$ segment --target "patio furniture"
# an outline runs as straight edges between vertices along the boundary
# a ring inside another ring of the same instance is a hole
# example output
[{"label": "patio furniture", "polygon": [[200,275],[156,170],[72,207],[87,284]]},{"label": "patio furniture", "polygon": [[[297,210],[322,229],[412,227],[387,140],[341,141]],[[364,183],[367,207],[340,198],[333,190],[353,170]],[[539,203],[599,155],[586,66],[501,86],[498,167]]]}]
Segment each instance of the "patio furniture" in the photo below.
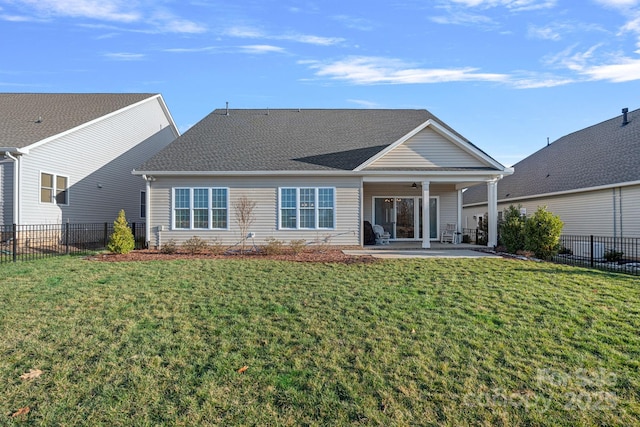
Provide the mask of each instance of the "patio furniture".
[{"label": "patio furniture", "polygon": [[377,245],[389,245],[390,233],[384,230],[384,228],[380,225],[375,224],[377,225],[373,225],[373,230],[375,234],[376,238],[375,239]]},{"label": "patio furniture", "polygon": [[456,224],[448,223],[447,225],[446,223],[446,227],[442,232],[440,238],[440,242],[443,243],[446,241],[448,241],[452,243],[457,243],[457,229]]}]

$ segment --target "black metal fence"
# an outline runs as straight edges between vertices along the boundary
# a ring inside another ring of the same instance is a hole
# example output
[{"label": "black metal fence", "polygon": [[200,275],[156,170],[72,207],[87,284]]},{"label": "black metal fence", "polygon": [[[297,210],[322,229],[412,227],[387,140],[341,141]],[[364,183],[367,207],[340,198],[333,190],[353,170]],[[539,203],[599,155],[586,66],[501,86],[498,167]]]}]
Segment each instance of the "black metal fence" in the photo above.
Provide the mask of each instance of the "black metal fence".
[{"label": "black metal fence", "polygon": [[[54,256],[68,254],[75,254],[98,250],[105,249],[113,232],[113,223],[95,223],[75,224],[67,223],[65,224],[21,225],[6,225],[0,226],[0,263],[34,260]],[[136,242],[135,249],[145,248],[146,241],[145,230],[145,223],[130,223],[130,227],[133,233]]]},{"label": "black metal fence", "polygon": [[595,236],[585,236],[563,235],[561,239],[561,248],[558,255],[553,258],[555,262],[572,265],[583,266],[605,270],[622,272],[631,274],[640,275],[640,238],[603,237]]}]

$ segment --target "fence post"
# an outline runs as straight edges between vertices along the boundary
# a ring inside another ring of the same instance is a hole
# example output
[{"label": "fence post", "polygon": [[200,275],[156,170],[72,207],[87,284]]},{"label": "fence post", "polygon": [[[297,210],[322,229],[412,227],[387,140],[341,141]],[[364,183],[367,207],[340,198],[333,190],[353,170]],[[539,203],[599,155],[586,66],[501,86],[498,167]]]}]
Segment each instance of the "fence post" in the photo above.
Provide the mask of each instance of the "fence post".
[{"label": "fence post", "polygon": [[130,227],[132,234],[134,238],[134,248],[137,249],[136,231],[136,224],[137,223],[134,222],[130,223]]},{"label": "fence post", "polygon": [[103,247],[106,248],[107,248],[108,244],[108,224],[106,221],[104,224],[104,228]]},{"label": "fence post", "polygon": [[590,235],[590,266],[593,267],[594,267],[594,236],[592,235]]},{"label": "fence post", "polygon": [[69,221],[68,219],[67,222],[65,224],[65,254],[67,254],[68,255],[70,251],[69,246],[69,230],[70,226]]},{"label": "fence post", "polygon": [[13,239],[12,258],[13,263],[17,262],[17,247],[18,247],[17,243],[17,239],[18,235],[17,234],[17,226],[14,222],[13,226],[12,235]]}]

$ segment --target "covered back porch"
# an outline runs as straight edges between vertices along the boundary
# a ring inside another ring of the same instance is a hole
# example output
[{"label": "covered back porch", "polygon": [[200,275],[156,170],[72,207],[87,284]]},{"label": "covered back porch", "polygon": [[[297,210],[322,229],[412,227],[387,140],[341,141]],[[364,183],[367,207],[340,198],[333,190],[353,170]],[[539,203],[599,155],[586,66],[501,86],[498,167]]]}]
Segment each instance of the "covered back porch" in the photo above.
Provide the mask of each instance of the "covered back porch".
[{"label": "covered back porch", "polygon": [[[406,179],[373,177],[365,177],[362,186],[362,206],[363,220],[373,225],[380,225],[388,235],[390,244],[398,248],[406,246],[408,249],[440,247],[440,241],[444,231],[448,232],[449,246],[461,247],[463,230],[476,228],[476,224],[464,224],[462,213],[462,196],[464,189],[474,185],[485,185],[489,194],[488,227],[487,246],[492,247],[497,245],[497,206],[496,179],[492,177],[483,177],[472,181],[467,178],[432,179],[417,176]],[[365,246],[365,237],[363,232],[362,245]]]}]

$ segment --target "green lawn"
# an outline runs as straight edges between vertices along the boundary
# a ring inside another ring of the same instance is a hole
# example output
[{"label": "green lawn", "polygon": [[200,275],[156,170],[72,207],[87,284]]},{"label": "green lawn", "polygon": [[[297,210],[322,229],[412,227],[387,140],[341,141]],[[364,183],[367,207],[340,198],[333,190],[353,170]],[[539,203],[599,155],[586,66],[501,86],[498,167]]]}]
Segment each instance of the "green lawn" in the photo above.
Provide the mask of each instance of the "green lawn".
[{"label": "green lawn", "polygon": [[[318,264],[249,260],[208,260],[135,263],[102,263],[67,257],[0,266],[0,425],[102,425],[106,426],[197,425],[567,425],[637,425],[640,421],[640,287],[639,278],[551,264],[495,259],[461,260],[446,259],[385,261],[372,264]],[[44,371],[40,377],[28,380],[19,379],[32,368]],[[26,415],[10,416],[25,406],[31,410]]]}]

